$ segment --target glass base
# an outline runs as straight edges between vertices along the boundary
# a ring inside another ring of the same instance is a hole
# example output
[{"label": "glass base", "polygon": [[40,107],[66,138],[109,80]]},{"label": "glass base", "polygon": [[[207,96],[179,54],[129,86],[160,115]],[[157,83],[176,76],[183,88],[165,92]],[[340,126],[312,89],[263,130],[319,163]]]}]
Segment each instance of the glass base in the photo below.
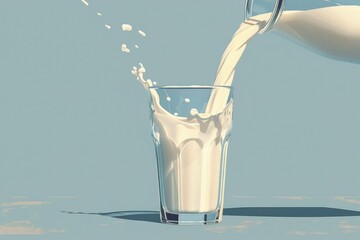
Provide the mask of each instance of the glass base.
[{"label": "glass base", "polygon": [[160,215],[162,224],[163,223],[168,223],[180,225],[198,225],[209,224],[220,223],[222,220],[222,209],[213,212],[199,213],[174,213],[168,212],[164,209],[161,206],[161,211]]}]

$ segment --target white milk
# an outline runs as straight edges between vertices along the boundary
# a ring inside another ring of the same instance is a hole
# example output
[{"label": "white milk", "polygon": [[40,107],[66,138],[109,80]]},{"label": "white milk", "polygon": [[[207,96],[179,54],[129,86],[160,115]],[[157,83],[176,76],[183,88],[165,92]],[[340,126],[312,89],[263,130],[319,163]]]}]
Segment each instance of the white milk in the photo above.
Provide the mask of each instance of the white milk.
[{"label": "white milk", "polygon": [[155,112],[153,116],[154,132],[154,137],[157,143],[157,149],[159,153],[163,158],[162,169],[159,173],[164,178],[164,191],[163,193],[167,210],[171,212],[211,212],[217,210],[220,203],[221,177],[226,173],[221,171],[222,148],[226,153],[228,144],[227,139],[232,127],[232,113],[233,105],[231,101],[224,111],[218,114],[208,117],[203,117],[195,111],[193,117],[188,118],[174,117],[173,115],[160,113]]},{"label": "white milk", "polygon": [[[220,162],[221,156],[221,144],[224,144],[225,136],[231,131],[232,123],[232,111],[233,103],[225,104],[229,93],[225,91],[214,90],[211,95],[205,113],[197,113],[197,110],[192,109],[192,116],[188,118],[178,117],[166,111],[160,106],[159,97],[154,90],[150,89],[153,100],[155,112],[153,117],[154,125],[154,138],[163,145],[160,150],[164,157],[162,176],[165,182],[164,193],[167,210],[171,212],[208,212],[216,210],[222,199],[218,199],[220,188],[220,174],[226,174],[221,172]],[[277,29],[326,55],[340,60],[360,62],[360,6],[338,6],[305,11],[285,11],[276,26]],[[233,79],[236,65],[244,51],[247,43],[254,36],[264,27],[270,13],[256,16],[243,22],[226,49],[220,63],[214,85],[222,85],[231,86]],[[140,68],[133,68],[132,72],[146,89],[153,84],[151,80],[144,80],[143,76],[145,69],[140,63]],[[227,142],[224,147],[226,152]]]}]

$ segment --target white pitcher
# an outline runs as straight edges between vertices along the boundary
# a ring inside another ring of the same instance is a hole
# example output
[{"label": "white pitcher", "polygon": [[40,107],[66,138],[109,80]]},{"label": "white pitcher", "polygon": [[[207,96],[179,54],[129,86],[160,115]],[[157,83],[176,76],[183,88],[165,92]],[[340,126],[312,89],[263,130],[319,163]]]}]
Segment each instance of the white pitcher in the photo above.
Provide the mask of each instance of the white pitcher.
[{"label": "white pitcher", "polygon": [[263,33],[273,30],[305,47],[314,51],[324,56],[338,60],[360,64],[360,0],[246,0],[245,9],[245,18],[250,19],[260,15],[266,16],[266,23],[260,32]]}]

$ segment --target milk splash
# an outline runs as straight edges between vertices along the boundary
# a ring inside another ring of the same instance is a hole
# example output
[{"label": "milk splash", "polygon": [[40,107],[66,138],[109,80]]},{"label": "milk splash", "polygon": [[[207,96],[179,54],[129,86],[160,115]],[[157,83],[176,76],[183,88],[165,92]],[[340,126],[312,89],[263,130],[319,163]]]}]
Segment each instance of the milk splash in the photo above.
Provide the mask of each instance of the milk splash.
[{"label": "milk splash", "polygon": [[[190,108],[190,113],[187,117],[181,116],[176,112],[170,113],[162,107],[159,96],[154,87],[154,82],[149,79],[145,80],[144,75],[146,71],[141,62],[139,67],[133,67],[132,72],[136,78],[150,93],[152,98],[151,107],[153,111],[152,117],[153,129],[153,136],[157,153],[158,163],[161,167],[158,170],[159,178],[162,179],[160,190],[165,206],[167,212],[212,212],[217,210],[223,201],[220,194],[224,188],[224,182],[219,179],[224,179],[225,173],[226,154],[230,134],[232,126],[232,115],[233,103],[231,99],[225,108],[219,113],[212,115],[200,112],[195,108]],[[182,98],[182,104],[190,104],[193,100],[189,97]],[[167,103],[174,100],[169,96],[164,99]],[[231,90],[227,88],[228,93]]]}]

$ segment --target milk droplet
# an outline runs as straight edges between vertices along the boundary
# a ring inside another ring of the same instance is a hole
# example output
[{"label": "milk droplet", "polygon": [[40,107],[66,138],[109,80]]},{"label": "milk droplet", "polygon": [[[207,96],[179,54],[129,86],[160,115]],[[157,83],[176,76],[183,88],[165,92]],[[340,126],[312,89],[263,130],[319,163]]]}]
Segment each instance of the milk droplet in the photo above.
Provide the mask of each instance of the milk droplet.
[{"label": "milk droplet", "polygon": [[105,23],[105,27],[108,29],[111,29],[111,26],[110,25],[106,25]]},{"label": "milk droplet", "polygon": [[190,113],[193,117],[194,116],[198,114],[198,110],[196,108],[192,108],[190,111]]},{"label": "milk droplet", "polygon": [[178,113],[176,112],[173,114],[176,116],[178,116]]},{"label": "milk droplet", "polygon": [[146,33],[141,30],[138,30],[138,32],[141,36],[145,37],[146,35]]},{"label": "milk droplet", "polygon": [[[123,52],[129,53],[130,51],[130,49],[128,49],[126,44],[122,44],[121,49],[122,53]],[[135,70],[134,67],[133,70]]]},{"label": "milk droplet", "polygon": [[122,24],[122,30],[125,31],[132,31],[132,26],[129,24]]},{"label": "milk droplet", "polygon": [[102,15],[99,11],[97,14],[98,16],[102,16]]},{"label": "milk droplet", "polygon": [[165,99],[170,102],[172,100],[170,99],[172,98],[168,97]]},{"label": "milk droplet", "polygon": [[138,50],[139,46],[135,44],[135,48],[137,48]]},{"label": "milk droplet", "polygon": [[188,103],[190,102],[190,99],[189,98],[185,98],[184,101]]},{"label": "milk droplet", "polygon": [[82,1],[84,5],[89,6],[89,3],[85,0],[80,0]]}]

